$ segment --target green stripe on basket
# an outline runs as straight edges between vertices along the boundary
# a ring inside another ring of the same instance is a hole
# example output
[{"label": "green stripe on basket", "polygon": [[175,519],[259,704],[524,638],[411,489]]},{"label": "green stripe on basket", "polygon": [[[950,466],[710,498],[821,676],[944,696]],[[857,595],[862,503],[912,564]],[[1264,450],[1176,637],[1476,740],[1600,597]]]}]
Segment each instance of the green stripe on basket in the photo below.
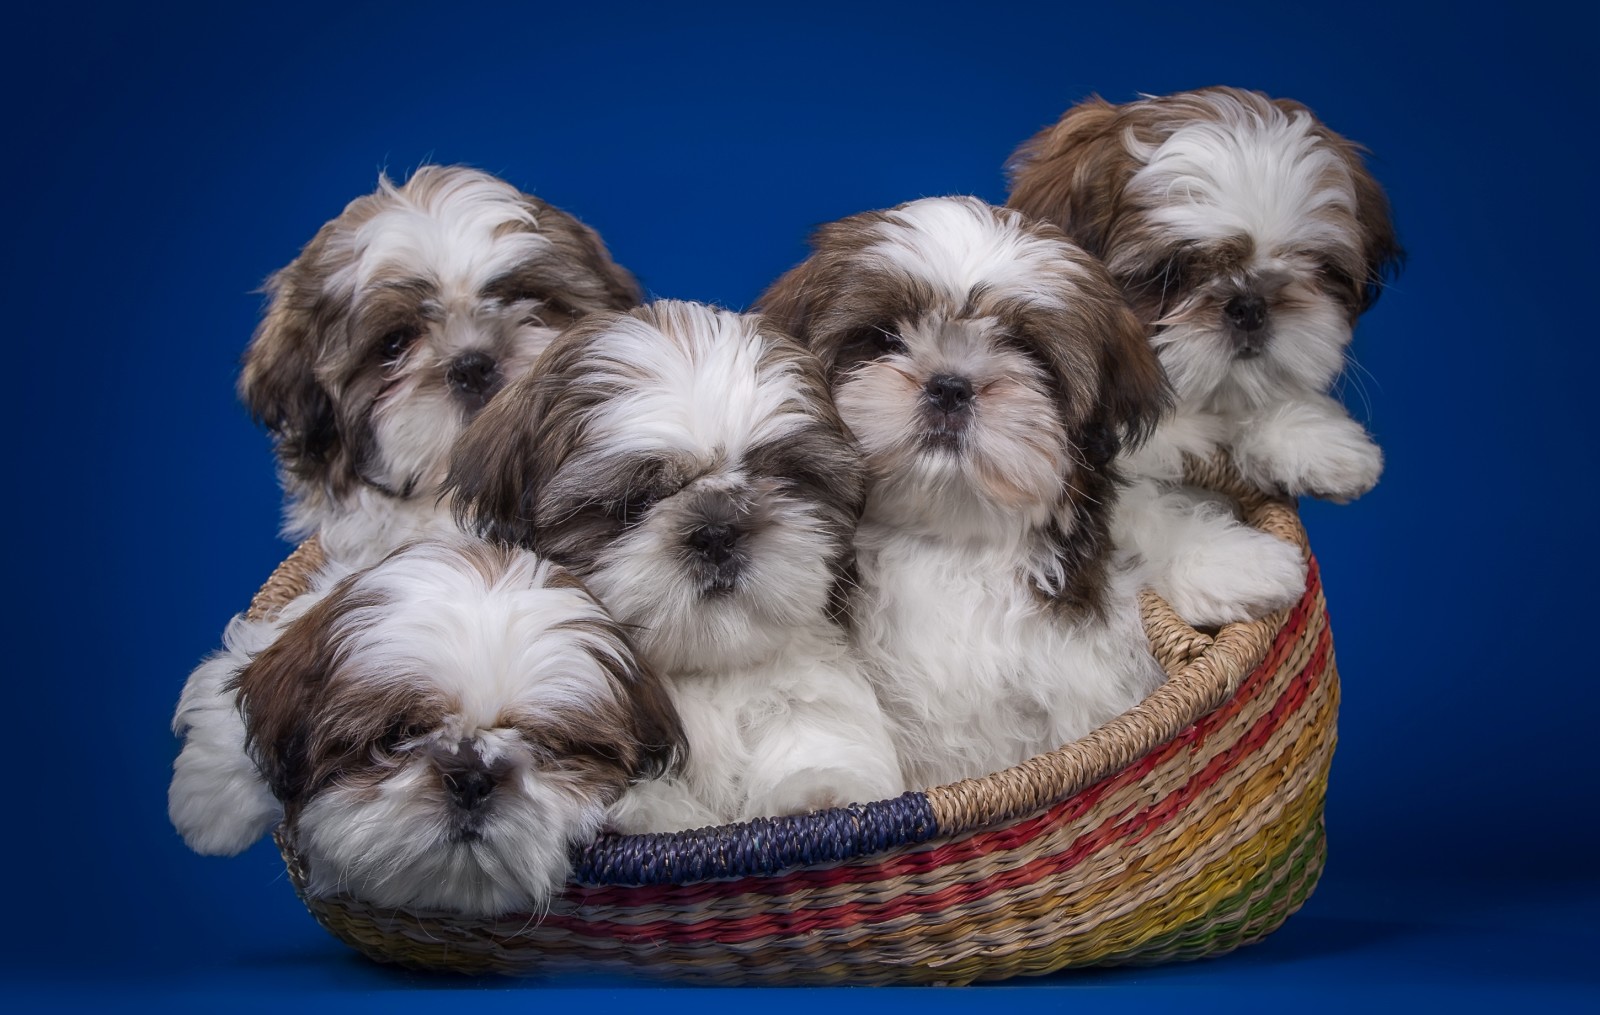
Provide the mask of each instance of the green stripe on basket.
[{"label": "green stripe on basket", "polygon": [[1094,961],[1094,965],[1146,964],[1219,955],[1264,938],[1302,906],[1315,887],[1326,857],[1325,825],[1319,809],[1317,817],[1238,892],[1222,900],[1208,912],[1185,925],[1126,950]]}]

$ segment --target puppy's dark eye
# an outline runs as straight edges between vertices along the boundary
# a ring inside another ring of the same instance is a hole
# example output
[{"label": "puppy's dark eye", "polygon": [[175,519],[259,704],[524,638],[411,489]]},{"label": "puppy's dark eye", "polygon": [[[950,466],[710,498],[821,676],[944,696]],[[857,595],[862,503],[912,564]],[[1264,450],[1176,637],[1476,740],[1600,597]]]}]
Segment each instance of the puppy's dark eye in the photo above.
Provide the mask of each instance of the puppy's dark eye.
[{"label": "puppy's dark eye", "polygon": [[880,355],[887,354],[903,355],[907,350],[907,346],[903,337],[894,328],[880,327],[875,327],[870,335],[873,346],[878,350]]},{"label": "puppy's dark eye", "polygon": [[567,300],[558,295],[551,294],[541,297],[544,309],[550,312],[571,317],[578,316],[578,310]]},{"label": "puppy's dark eye", "polygon": [[614,517],[625,524],[633,524],[641,520],[646,513],[661,499],[655,490],[645,489],[631,491],[622,498],[607,504],[608,512]]},{"label": "puppy's dark eye", "polygon": [[1350,273],[1337,265],[1329,263],[1323,263],[1318,266],[1317,273],[1326,285],[1343,290],[1356,288],[1355,280]]},{"label": "puppy's dark eye", "polygon": [[416,328],[396,328],[385,334],[381,340],[379,348],[384,362],[389,363],[398,361],[421,334]]},{"label": "puppy's dark eye", "polygon": [[378,739],[377,746],[382,750],[389,752],[393,751],[425,734],[426,729],[419,724],[403,721],[399,721],[391,724]]},{"label": "puppy's dark eye", "polygon": [[520,303],[536,303],[537,307],[523,314],[522,324],[538,323],[550,327],[560,327],[581,315],[570,303],[559,295],[529,292],[519,295],[509,302]]},{"label": "puppy's dark eye", "polygon": [[1136,287],[1142,290],[1141,295],[1158,296],[1177,291],[1184,287],[1187,271],[1185,259],[1180,256],[1175,256],[1156,265],[1145,274]]}]

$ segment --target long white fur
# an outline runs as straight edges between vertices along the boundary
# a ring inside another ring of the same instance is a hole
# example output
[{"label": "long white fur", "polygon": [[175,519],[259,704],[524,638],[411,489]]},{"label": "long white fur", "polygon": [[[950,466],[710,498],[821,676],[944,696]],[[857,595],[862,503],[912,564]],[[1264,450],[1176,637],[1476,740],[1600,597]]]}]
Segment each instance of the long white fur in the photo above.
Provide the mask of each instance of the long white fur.
[{"label": "long white fur", "polygon": [[[641,651],[661,669],[684,725],[690,749],[683,775],[636,784],[612,811],[612,825],[625,832],[666,831],[886,798],[903,790],[891,742],[868,680],[848,651],[843,633],[825,614],[832,575],[824,562],[831,546],[818,534],[808,505],[744,471],[744,454],[758,442],[780,439],[812,412],[786,361],[760,362],[764,342],[755,318],[690,303],[669,303],[673,334],[665,337],[644,322],[625,318],[598,343],[588,359],[586,382],[614,383],[627,393],[605,403],[593,419],[592,455],[608,456],[643,450],[694,456],[705,472],[605,549],[586,579],[603,602],[634,631]],[[706,599],[686,580],[671,515],[676,496],[754,489],[763,498],[771,520],[750,538],[749,566],[734,595]],[[561,470],[581,478],[579,467]]]},{"label": "long white fur", "polygon": [[[1037,536],[1075,465],[1043,390],[1034,397],[1018,391],[1020,405],[1038,410],[975,418],[972,446],[1020,484],[1026,496],[1014,505],[982,493],[984,464],[975,456],[962,463],[920,454],[904,472],[879,473],[856,539],[864,600],[855,639],[889,719],[907,784],[923,788],[993,772],[1074,740],[1131,707],[1164,680],[1140,624],[1136,595],[1143,578],[1131,565],[1115,568],[1105,593],[1106,619],[1065,617],[1042,604],[1033,586],[1051,587],[1060,580],[1051,559],[1041,557]],[[951,294],[958,306],[974,283],[985,282],[1007,296],[1062,300],[1074,298],[1058,279],[1071,274],[1047,243],[1021,242],[1015,217],[996,222],[985,206],[966,199],[926,199],[894,212],[876,247],[901,273]],[[986,369],[1040,383],[1011,351],[985,341],[979,323],[957,327],[928,323],[907,341],[937,345],[942,355],[969,375]],[[889,450],[910,432],[912,405],[890,403],[868,392],[858,399],[847,382],[835,389],[840,411],[868,451]]]},{"label": "long white fur", "polygon": [[859,625],[858,646],[874,676],[909,786],[928,787],[995,772],[1077,739],[1138,703],[1165,678],[1149,652],[1135,598],[1144,579],[1133,567],[1114,570],[1106,593],[1107,619],[1064,620],[1048,613],[1019,576],[1026,565],[1014,531],[979,544],[906,529],[895,521],[873,517],[871,508],[858,536],[862,582],[872,605]]},{"label": "long white fur", "polygon": [[258,841],[280,818],[283,810],[245,749],[246,734],[235,693],[226,686],[254,655],[271,643],[279,627],[275,622],[247,620],[242,614],[232,618],[224,633],[222,649],[202,662],[186,681],[172,724],[173,733],[184,740],[167,794],[169,819],[191,849],[206,855],[236,855]]}]

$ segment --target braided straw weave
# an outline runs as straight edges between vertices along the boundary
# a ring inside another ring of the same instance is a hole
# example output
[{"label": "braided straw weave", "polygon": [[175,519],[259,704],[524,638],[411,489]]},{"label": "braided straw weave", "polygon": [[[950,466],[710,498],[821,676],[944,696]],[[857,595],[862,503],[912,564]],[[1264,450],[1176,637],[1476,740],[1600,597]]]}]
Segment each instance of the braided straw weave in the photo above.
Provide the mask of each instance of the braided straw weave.
[{"label": "braided straw weave", "polygon": [[[1335,735],[1338,686],[1319,574],[1312,560],[1306,593],[1297,605],[1258,622],[1230,625],[1211,635],[1187,626],[1153,593],[1141,599],[1146,629],[1170,680],[1135,708],[1081,740],[993,775],[848,808],[671,834],[602,837],[576,853],[574,875],[546,917],[473,918],[375,908],[348,897],[308,898],[291,828],[276,837],[302,901],[331,933],[375,960],[431,969],[532,974],[570,970],[640,972],[705,983],[962,984],[1083,966],[1159,962],[1220,954],[1263,938],[1300,907],[1316,883],[1324,861],[1323,802]],[[1190,464],[1192,482],[1236,497],[1250,523],[1309,549],[1293,506],[1246,489],[1221,461]],[[303,546],[278,569],[251,606],[260,614],[277,609],[305,584],[321,558],[314,543]]]}]

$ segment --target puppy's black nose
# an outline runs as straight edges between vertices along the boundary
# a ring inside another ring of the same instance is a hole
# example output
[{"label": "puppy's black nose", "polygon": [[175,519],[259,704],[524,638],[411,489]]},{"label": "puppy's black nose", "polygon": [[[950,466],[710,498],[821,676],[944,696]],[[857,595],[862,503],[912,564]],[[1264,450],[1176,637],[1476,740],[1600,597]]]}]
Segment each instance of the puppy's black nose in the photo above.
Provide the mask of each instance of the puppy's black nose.
[{"label": "puppy's black nose", "polygon": [[954,413],[966,409],[973,398],[973,389],[967,378],[951,375],[938,375],[931,378],[925,385],[925,396],[945,413]]},{"label": "puppy's black nose", "polygon": [[499,379],[497,364],[494,358],[479,350],[460,355],[452,361],[447,371],[447,380],[454,389],[462,394],[480,396],[487,392]]},{"label": "puppy's black nose", "polygon": [[1224,307],[1224,315],[1233,326],[1245,332],[1257,331],[1265,325],[1267,318],[1267,304],[1261,297],[1253,294],[1233,296]]},{"label": "puppy's black nose", "polygon": [[732,526],[721,523],[710,523],[697,528],[688,535],[687,542],[690,547],[714,564],[723,564],[731,559],[739,537],[738,531]]},{"label": "puppy's black nose", "polygon": [[460,769],[443,771],[442,775],[444,784],[454,804],[465,810],[473,810],[479,807],[488,797],[494,788],[496,779],[488,772],[478,766]]}]

